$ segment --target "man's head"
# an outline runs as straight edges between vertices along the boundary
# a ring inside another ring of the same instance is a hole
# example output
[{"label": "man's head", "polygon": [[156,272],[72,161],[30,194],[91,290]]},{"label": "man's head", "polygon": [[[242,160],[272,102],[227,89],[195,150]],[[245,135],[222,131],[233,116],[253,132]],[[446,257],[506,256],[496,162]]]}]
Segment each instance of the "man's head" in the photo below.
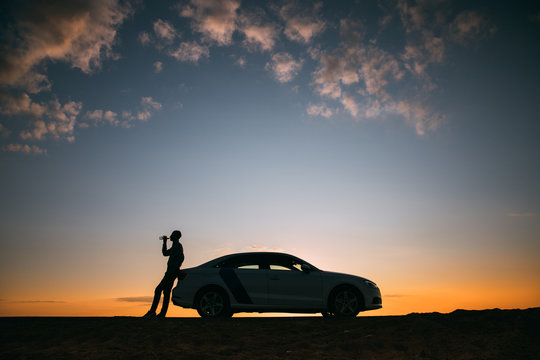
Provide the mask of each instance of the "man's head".
[{"label": "man's head", "polygon": [[172,232],[170,236],[171,241],[179,241],[179,239],[180,239],[182,235],[180,231],[178,230],[176,230]]}]

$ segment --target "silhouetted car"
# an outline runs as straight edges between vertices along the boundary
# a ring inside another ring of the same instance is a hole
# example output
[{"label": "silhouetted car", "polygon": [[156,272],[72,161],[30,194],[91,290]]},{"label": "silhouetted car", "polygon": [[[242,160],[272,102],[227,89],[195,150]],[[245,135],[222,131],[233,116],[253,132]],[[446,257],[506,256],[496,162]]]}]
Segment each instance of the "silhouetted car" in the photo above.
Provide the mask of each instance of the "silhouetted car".
[{"label": "silhouetted car", "polygon": [[195,308],[202,317],[228,317],[237,312],[264,312],[321,313],[325,316],[354,317],[361,311],[383,308],[380,290],[374,282],[357,276],[324,271],[319,269],[303,260],[289,254],[266,252],[253,252],[227,255],[210,261],[201,265],[181,271],[177,286],[173,289],[172,300],[174,304],[186,308]]}]

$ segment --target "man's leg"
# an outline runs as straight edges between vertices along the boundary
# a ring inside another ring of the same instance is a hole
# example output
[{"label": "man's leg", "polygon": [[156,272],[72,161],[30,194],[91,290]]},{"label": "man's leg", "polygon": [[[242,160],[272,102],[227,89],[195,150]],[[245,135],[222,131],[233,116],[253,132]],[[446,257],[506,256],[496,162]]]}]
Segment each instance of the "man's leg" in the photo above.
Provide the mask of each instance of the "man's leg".
[{"label": "man's leg", "polygon": [[156,316],[161,317],[165,317],[168,310],[170,299],[171,292],[176,278],[176,275],[170,274],[166,274],[163,280],[163,302],[162,307],[160,313]]},{"label": "man's leg", "polygon": [[155,289],[153,301],[150,309],[146,315],[145,316],[145,317],[149,317],[156,314],[154,313],[156,312],[161,296],[161,294],[164,289],[165,282],[166,280],[166,276],[164,276],[164,277],[161,281],[156,287]]}]

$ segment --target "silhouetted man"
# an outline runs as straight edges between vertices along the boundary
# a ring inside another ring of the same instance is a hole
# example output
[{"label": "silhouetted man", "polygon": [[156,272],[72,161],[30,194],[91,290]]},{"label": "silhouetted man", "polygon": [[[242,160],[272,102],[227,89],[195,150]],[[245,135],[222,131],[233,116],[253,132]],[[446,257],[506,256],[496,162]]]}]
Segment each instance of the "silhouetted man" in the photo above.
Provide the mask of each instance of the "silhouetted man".
[{"label": "silhouetted man", "polygon": [[[170,249],[167,249],[167,236],[162,237],[163,241],[162,250],[163,256],[168,256],[167,269],[163,278],[155,289],[155,293],[152,305],[149,311],[143,316],[146,318],[158,317],[163,318],[165,317],[168,309],[171,291],[179,272],[179,269],[184,260],[183,248],[179,241],[181,237],[181,233],[178,229],[171,233],[170,238],[172,245]],[[161,295],[163,291],[163,304],[160,313],[156,316],[156,312]]]}]

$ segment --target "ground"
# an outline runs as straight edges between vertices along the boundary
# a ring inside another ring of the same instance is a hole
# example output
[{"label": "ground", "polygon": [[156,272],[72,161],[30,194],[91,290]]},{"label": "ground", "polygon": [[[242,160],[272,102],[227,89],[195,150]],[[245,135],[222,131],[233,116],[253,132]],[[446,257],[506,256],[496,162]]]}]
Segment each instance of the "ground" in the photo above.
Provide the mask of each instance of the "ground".
[{"label": "ground", "polygon": [[257,318],[238,318],[214,320],[191,318],[146,319],[125,317],[99,318],[1,318],[0,359],[224,359],[499,359],[540,359],[540,308],[524,310],[455,311],[449,314],[427,313],[402,316],[360,316],[354,319],[325,319],[321,317]]}]

